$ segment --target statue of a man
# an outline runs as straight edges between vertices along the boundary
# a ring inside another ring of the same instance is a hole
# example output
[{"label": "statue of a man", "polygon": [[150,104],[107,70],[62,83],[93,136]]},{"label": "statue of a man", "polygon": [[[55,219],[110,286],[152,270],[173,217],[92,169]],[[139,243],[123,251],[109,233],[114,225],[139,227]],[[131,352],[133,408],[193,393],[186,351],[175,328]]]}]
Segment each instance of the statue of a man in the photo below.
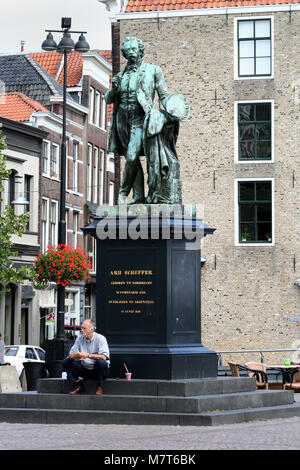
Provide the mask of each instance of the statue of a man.
[{"label": "statue of a man", "polygon": [[[114,107],[109,140],[109,151],[125,156],[126,161],[117,204],[124,204],[132,188],[133,192],[131,204],[142,203],[181,203],[181,184],[179,178],[179,165],[175,148],[179,127],[179,120],[186,120],[189,113],[189,106],[183,95],[174,94],[169,96],[162,71],[160,67],[143,61],[144,45],[142,41],[134,37],[127,37],[121,47],[121,51],[127,62],[125,69],[112,78],[112,85],[104,97],[108,104],[114,103]],[[145,200],[144,189],[144,178],[142,166],[139,157],[145,155],[147,159],[148,183],[148,194]],[[157,92],[160,104],[166,109],[157,110],[152,103]]]}]

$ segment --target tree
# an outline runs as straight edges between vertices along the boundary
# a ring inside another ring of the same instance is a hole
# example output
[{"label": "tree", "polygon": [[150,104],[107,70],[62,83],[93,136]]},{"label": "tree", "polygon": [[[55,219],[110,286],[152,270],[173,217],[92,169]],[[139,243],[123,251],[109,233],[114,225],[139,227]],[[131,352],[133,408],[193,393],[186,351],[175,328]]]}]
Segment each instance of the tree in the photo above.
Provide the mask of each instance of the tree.
[{"label": "tree", "polygon": [[[12,207],[7,205],[2,212],[0,209],[0,281],[7,285],[9,282],[20,283],[30,278],[30,272],[29,267],[23,266],[17,268],[13,267],[11,257],[17,257],[17,252],[13,250],[13,243],[11,240],[12,235],[16,235],[21,236],[25,231],[29,216],[29,212],[21,215],[16,215]],[[1,152],[6,148],[5,137],[1,135],[1,130],[0,129],[0,195],[4,188],[3,181],[9,177],[11,171],[6,168],[6,159]],[[0,196],[0,204],[2,203],[2,198]]]}]

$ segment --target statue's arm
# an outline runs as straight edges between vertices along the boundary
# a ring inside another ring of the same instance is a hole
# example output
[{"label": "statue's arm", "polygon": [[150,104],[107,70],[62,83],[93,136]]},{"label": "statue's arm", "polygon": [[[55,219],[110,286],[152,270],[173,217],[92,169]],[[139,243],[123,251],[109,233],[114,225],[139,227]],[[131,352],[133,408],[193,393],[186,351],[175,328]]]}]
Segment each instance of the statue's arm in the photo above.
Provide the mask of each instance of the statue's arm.
[{"label": "statue's arm", "polygon": [[155,80],[155,84],[156,88],[160,101],[165,108],[165,102],[168,96],[167,86],[166,85],[163,73],[160,67],[156,66]]},{"label": "statue's arm", "polygon": [[111,85],[112,85],[110,89],[108,90],[104,96],[104,98],[107,104],[111,104],[115,102],[116,98],[118,95],[120,88],[121,80],[121,76],[118,74],[112,78]]}]

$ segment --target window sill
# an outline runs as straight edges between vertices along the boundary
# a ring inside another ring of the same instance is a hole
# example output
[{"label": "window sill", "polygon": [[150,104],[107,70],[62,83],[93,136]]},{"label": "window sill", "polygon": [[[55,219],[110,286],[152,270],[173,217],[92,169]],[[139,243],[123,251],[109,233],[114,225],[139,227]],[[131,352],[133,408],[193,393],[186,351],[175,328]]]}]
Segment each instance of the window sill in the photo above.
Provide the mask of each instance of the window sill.
[{"label": "window sill", "polygon": [[102,130],[103,132],[107,133],[107,130],[104,128],[100,126],[99,126],[96,124],[90,121],[89,120],[89,124],[97,128],[98,129]]},{"label": "window sill", "polygon": [[74,191],[70,189],[66,189],[66,192],[73,195],[81,197],[83,197],[83,194],[76,191]]},{"label": "window sill", "polygon": [[239,242],[240,243],[236,243],[235,246],[240,247],[245,247],[243,246],[250,247],[270,247],[275,246],[275,242]]},{"label": "window sill", "polygon": [[275,163],[274,159],[268,160],[262,160],[258,159],[256,160],[252,159],[254,160],[237,160],[236,159],[235,164],[268,164],[273,164]]},{"label": "window sill", "polygon": [[270,76],[260,76],[238,77],[234,77],[235,82],[236,81],[247,80],[267,80],[274,79],[274,75]]}]

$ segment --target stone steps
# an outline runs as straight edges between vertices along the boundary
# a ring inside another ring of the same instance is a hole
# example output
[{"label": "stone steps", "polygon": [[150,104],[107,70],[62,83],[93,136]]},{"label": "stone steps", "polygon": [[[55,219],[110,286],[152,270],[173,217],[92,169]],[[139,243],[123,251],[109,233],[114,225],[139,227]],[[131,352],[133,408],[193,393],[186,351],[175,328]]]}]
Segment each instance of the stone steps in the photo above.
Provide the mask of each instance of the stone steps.
[{"label": "stone steps", "polygon": [[0,408],[0,422],[21,423],[60,424],[110,424],[143,425],[171,425],[208,426],[226,424],[232,424],[257,420],[274,419],[300,416],[300,406],[295,404],[272,407],[224,411],[218,411],[207,413],[166,413],[164,414],[156,412],[135,412],[103,410],[99,411],[91,410],[80,410],[41,409],[31,408],[24,409],[16,408]]},{"label": "stone steps", "polygon": [[103,410],[126,411],[170,413],[192,413],[211,412],[217,410],[228,410],[265,407],[272,406],[288,405],[293,404],[293,392],[286,393],[283,391],[272,391],[270,392],[257,391],[228,394],[206,395],[191,397],[160,397],[132,395],[105,395],[101,396],[91,395],[80,395],[74,396],[59,394],[2,394],[0,397],[0,408],[4,407],[9,408],[27,408],[73,410],[93,410],[98,411]]},{"label": "stone steps", "polygon": [[0,393],[0,422],[20,422],[64,424],[78,423],[89,424],[183,425],[204,426],[238,423],[246,421],[300,416],[300,404],[294,404],[294,391],[271,390],[256,390],[255,379],[251,378],[219,378],[213,379],[203,379],[170,381],[156,380],[135,380],[129,381],[108,379],[104,385],[104,395],[95,395],[95,381],[86,381],[86,394],[73,396],[68,393],[73,387],[64,379],[39,379],[38,392],[8,393]]},{"label": "stone steps", "polygon": [[[174,396],[193,396],[198,395],[234,393],[252,391],[256,390],[255,380],[247,377],[241,378],[231,377],[221,378],[193,379],[187,380],[176,380],[172,381],[166,380],[156,380],[136,379],[129,381],[121,379],[109,379],[104,382],[103,390],[105,395],[129,395]],[[67,394],[75,388],[69,381],[64,379],[42,379],[38,380],[38,393],[60,393]],[[88,394],[95,394],[96,385],[95,381],[85,380],[85,388]]]}]

